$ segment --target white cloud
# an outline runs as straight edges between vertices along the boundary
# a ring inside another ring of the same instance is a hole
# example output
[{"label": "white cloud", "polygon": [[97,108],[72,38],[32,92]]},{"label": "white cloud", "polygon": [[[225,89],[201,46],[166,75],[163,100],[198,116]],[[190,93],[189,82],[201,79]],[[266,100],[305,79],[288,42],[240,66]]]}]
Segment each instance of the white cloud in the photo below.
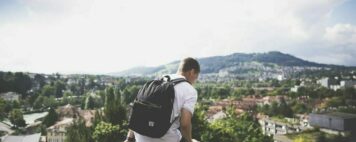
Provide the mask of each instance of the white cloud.
[{"label": "white cloud", "polygon": [[347,46],[345,47],[352,46],[356,46],[356,26],[349,24],[337,24],[331,27],[327,27],[326,30],[324,37],[333,43],[338,46]]},{"label": "white cloud", "polygon": [[199,57],[226,54],[234,52],[257,52],[275,50],[287,51],[296,45],[315,40],[322,40],[326,27],[325,22],[334,8],[346,1],[342,0],[301,0],[297,1],[275,0],[268,1],[250,0],[225,0],[221,1],[211,0],[184,0],[178,1],[156,0],[63,0],[20,0],[27,12],[22,15],[23,19],[19,21],[4,21],[0,28],[0,55],[7,55],[0,57],[0,64],[4,70],[27,70],[39,72],[72,72],[76,71],[102,73],[120,70],[139,65],[160,65],[187,56]]}]

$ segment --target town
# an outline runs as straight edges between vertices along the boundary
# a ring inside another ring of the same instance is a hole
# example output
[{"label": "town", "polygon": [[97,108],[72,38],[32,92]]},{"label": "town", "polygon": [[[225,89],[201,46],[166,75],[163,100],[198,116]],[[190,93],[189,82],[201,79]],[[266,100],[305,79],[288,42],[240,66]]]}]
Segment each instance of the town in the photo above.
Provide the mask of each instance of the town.
[{"label": "town", "polygon": [[[355,140],[354,136],[356,125],[356,74],[353,70],[345,73],[323,76],[323,74],[310,76],[304,75],[296,77],[289,76],[279,77],[287,74],[286,71],[282,74],[273,76],[262,76],[258,78],[246,79],[224,80],[214,84],[212,75],[208,76],[202,76],[196,86],[199,98],[193,120],[193,138],[201,141],[208,140],[215,141],[212,137],[216,137],[220,134],[235,137],[231,132],[221,132],[228,121],[245,121],[256,127],[255,134],[260,140],[272,140],[276,142],[291,142],[303,139],[307,141],[344,141]],[[96,141],[104,142],[113,140],[120,141],[124,139],[127,131],[127,119],[130,109],[129,105],[142,85],[153,77],[120,77],[93,75],[67,75],[55,74],[47,75],[43,74],[0,72],[1,83],[0,106],[0,126],[1,142],[20,142],[26,140],[26,142],[59,142]],[[229,78],[239,78],[223,74]],[[241,129],[239,125],[235,129]]]}]

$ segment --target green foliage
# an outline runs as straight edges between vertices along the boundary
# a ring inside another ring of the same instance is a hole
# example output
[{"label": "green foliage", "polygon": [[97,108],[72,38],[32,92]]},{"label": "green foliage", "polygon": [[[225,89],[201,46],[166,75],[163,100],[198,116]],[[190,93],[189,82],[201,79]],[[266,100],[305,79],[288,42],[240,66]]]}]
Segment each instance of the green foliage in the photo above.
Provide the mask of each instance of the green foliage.
[{"label": "green foliage", "polygon": [[245,114],[238,118],[234,117],[230,117],[212,122],[209,126],[208,130],[203,131],[205,132],[202,136],[202,141],[217,142],[268,142],[272,142],[273,140],[272,138],[267,136],[263,135],[260,127],[257,122],[253,121],[252,118]]},{"label": "green foliage", "polygon": [[55,95],[58,99],[59,98],[63,96],[63,91],[64,91],[66,87],[64,83],[65,82],[60,81],[56,81],[54,85],[54,89]]},{"label": "green foliage", "polygon": [[122,94],[123,96],[123,103],[128,104],[134,101],[135,98],[138,92],[141,87],[141,86],[136,85],[133,85],[125,87],[125,89],[124,89]]},{"label": "green foliage", "polygon": [[52,108],[50,108],[49,112],[48,110],[48,115],[44,118],[43,123],[45,126],[49,127],[55,124],[55,123],[59,118],[59,117],[56,111]]},{"label": "green foliage", "polygon": [[121,99],[119,94],[114,95],[114,89],[111,87],[110,87],[106,89],[106,96],[104,109],[104,113],[107,121],[115,125],[119,124],[122,125],[124,121],[125,120],[127,119],[126,114],[127,116],[127,112],[125,106],[122,104],[120,99]]},{"label": "green foliage", "polygon": [[66,129],[67,133],[66,134],[65,142],[94,142],[94,141],[91,136],[92,132],[92,130],[91,129],[86,127],[85,124],[86,123],[82,120],[80,119],[76,121],[74,121],[74,122],[71,126]]},{"label": "green foliage", "polygon": [[207,107],[199,103],[196,106],[195,111],[192,118],[192,137],[197,140],[200,141],[201,141],[201,136],[206,132],[204,131],[208,130],[208,123],[205,118],[205,113],[207,109]]},{"label": "green foliage", "polygon": [[85,109],[94,109],[95,107],[95,103],[92,97],[90,95],[86,97],[85,105]]},{"label": "green foliage", "polygon": [[44,96],[49,97],[56,94],[56,90],[55,87],[50,86],[52,85],[46,85],[42,88],[41,95]]},{"label": "green foliage", "polygon": [[292,107],[292,111],[298,114],[300,114],[307,113],[311,111],[312,110],[308,108],[305,104],[300,102],[296,102]]},{"label": "green foliage", "polygon": [[96,142],[111,142],[120,141],[118,140],[123,139],[121,134],[120,136],[120,134],[122,130],[119,126],[112,125],[111,123],[107,123],[102,121],[96,126],[92,136],[95,141]]},{"label": "green foliage", "polygon": [[272,102],[272,104],[270,105],[263,105],[263,106],[258,108],[258,111],[262,112],[270,116],[278,116],[289,117],[293,117],[294,115],[294,113],[290,105],[286,103],[287,102],[283,99],[281,99],[279,103],[277,102]]},{"label": "green foliage", "polygon": [[10,122],[14,125],[14,127],[18,128],[16,127],[22,127],[26,126],[26,123],[23,117],[23,113],[22,112],[20,109],[14,109],[10,112],[9,117]]},{"label": "green foliage", "polygon": [[27,96],[27,92],[32,86],[31,78],[28,75],[21,72],[12,73],[10,72],[4,73],[6,72],[0,72],[0,93],[5,92],[10,92],[8,91],[16,92],[22,94],[23,99],[24,98]]},{"label": "green foliage", "polygon": [[0,99],[0,121],[4,119],[6,116],[5,107],[7,102],[1,98]]}]

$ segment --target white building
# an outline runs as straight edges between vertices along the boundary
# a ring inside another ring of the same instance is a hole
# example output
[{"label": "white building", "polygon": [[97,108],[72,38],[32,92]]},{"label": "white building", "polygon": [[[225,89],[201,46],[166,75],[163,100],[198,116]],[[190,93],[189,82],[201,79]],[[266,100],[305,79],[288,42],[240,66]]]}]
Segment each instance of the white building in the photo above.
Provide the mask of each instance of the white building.
[{"label": "white building", "polygon": [[295,85],[292,89],[291,87],[291,92],[298,92],[298,89],[302,86]]},{"label": "white building", "polygon": [[15,92],[6,92],[8,93],[4,93],[0,94],[0,97],[6,101],[18,101],[20,97],[20,94],[19,94]]},{"label": "white building", "polygon": [[222,111],[220,111],[218,112],[206,120],[209,122],[213,122],[215,120],[222,119],[228,116]]},{"label": "white building", "polygon": [[341,87],[346,87],[344,88],[351,87],[355,87],[356,85],[356,81],[348,80],[344,81],[341,81],[340,84]]},{"label": "white building", "polygon": [[47,129],[47,142],[64,142],[66,137],[66,128],[73,124],[73,118],[66,118],[61,121],[58,122],[52,126],[48,128]]},{"label": "white building", "polygon": [[325,77],[327,78],[323,78],[317,81],[317,83],[324,87],[329,88],[330,82],[329,78]]}]

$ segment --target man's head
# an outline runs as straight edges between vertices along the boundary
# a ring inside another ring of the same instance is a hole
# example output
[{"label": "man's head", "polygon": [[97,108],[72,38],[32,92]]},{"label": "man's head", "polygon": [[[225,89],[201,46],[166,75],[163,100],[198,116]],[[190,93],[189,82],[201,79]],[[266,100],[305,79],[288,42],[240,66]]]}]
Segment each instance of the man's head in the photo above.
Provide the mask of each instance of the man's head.
[{"label": "man's head", "polygon": [[183,59],[180,63],[179,67],[178,68],[177,74],[181,74],[182,75],[192,84],[194,84],[198,77],[200,72],[200,66],[197,60],[194,59],[190,57]]}]

